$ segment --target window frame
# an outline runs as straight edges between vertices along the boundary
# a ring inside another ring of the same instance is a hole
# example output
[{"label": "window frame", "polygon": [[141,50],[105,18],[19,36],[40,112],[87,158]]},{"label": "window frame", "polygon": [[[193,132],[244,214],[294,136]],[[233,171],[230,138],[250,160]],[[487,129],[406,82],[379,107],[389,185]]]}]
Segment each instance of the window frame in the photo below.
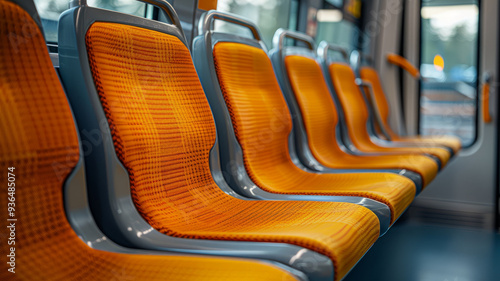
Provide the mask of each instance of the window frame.
[{"label": "window frame", "polygon": [[[361,14],[359,19],[355,19],[354,17],[350,16],[347,18],[344,17],[342,20],[351,23],[355,31],[355,34],[352,34],[351,42],[352,46],[352,50],[360,50],[363,43],[364,25],[364,20],[366,15],[365,6],[365,0],[362,0]],[[345,0],[344,0],[341,8],[330,3],[326,0],[322,1],[321,9],[331,9],[340,10],[344,14],[346,13],[345,8]],[[315,41],[319,42],[316,34],[314,38]]]}]

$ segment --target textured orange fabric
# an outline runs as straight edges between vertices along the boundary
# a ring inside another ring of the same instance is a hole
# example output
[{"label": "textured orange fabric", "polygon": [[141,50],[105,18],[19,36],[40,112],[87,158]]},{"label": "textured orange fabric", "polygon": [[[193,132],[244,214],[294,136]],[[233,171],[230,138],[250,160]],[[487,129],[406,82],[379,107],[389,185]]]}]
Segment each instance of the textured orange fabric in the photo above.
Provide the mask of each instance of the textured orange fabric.
[{"label": "textured orange fabric", "polygon": [[[6,205],[8,201],[7,178],[8,167],[15,167],[16,188],[15,199],[16,245],[7,245],[7,238],[10,234],[4,224],[0,231],[3,244],[0,248],[0,254],[3,258],[0,264],[0,280],[175,280],[179,281],[260,280],[296,280],[292,276],[278,268],[255,262],[205,257],[142,255],[118,254],[91,249],[74,232],[66,219],[63,203],[63,182],[79,160],[79,149],[76,131],[69,106],[50,59],[41,32],[28,14],[18,6],[10,2],[0,0],[0,136],[0,185],[0,200],[2,204],[0,218],[4,223],[9,219]],[[10,247],[16,247],[16,257],[15,274],[9,272],[6,255],[10,255]]]},{"label": "textured orange fabric", "polygon": [[332,63],[329,67],[330,74],[335,90],[345,114],[346,123],[349,133],[350,138],[353,143],[360,151],[369,153],[416,154],[428,154],[433,155],[439,158],[443,167],[446,165],[451,155],[447,149],[443,148],[425,147],[421,147],[417,144],[413,145],[416,147],[384,147],[376,144],[371,141],[367,128],[367,123],[370,116],[361,92],[355,81],[355,73],[349,65],[342,63]]},{"label": "textured orange fabric", "polygon": [[485,82],[482,88],[482,102],[483,122],[486,123],[490,123],[492,120],[492,118],[490,114],[490,84],[489,82]]},{"label": "textured orange fabric", "polygon": [[288,136],[291,130],[291,116],[274,74],[271,62],[263,50],[242,44],[234,43],[219,43],[215,45],[214,55],[217,72],[222,91],[230,112],[235,133],[243,151],[246,170],[253,181],[263,189],[273,193],[296,194],[345,195],[367,197],[387,204],[391,209],[393,216],[393,220],[399,216],[412,201],[415,194],[415,188],[412,182],[406,178],[398,175],[385,173],[347,174],[320,174],[306,172],[294,165],[288,152]]},{"label": "textured orange fabric", "polygon": [[343,151],[339,146],[336,140],[337,112],[320,67],[314,59],[296,55],[285,57],[285,64],[288,76],[296,99],[300,108],[305,128],[310,149],[316,159],[324,166],[331,168],[374,169],[406,169],[419,173],[423,178],[424,185],[430,183],[437,173],[438,169],[437,163],[428,157],[420,155],[397,155],[363,156],[349,154]]},{"label": "textured orange fabric", "polygon": [[376,240],[379,233],[378,218],[367,209],[354,204],[323,202],[253,201],[237,199],[221,191],[212,178],[209,161],[209,153],[214,144],[216,134],[213,117],[187,48],[177,37],[146,29],[119,24],[98,22],[92,25],[86,34],[86,42],[94,80],[110,125],[117,155],[129,172],[132,196],[139,212],[154,228],[165,234],[178,237],[220,240],[279,242],[298,245],[326,255],[333,260],[337,281],[348,272]]},{"label": "textured orange fabric", "polygon": [[217,0],[199,0],[198,3],[198,9],[204,10],[206,11],[213,10],[217,9]]},{"label": "textured orange fabric", "polygon": [[387,55],[387,61],[390,63],[400,67],[403,69],[415,78],[419,78],[420,77],[420,73],[419,71],[413,64],[403,57],[392,53]]},{"label": "textured orange fabric", "polygon": [[375,103],[379,112],[380,113],[384,128],[391,138],[392,141],[428,145],[442,145],[451,148],[456,154],[461,148],[461,142],[458,137],[450,136],[428,136],[406,137],[401,137],[392,130],[389,124],[389,107],[381,82],[380,78],[376,70],[370,67],[362,67],[360,70],[360,75],[362,79],[371,83],[374,96],[375,96]]}]

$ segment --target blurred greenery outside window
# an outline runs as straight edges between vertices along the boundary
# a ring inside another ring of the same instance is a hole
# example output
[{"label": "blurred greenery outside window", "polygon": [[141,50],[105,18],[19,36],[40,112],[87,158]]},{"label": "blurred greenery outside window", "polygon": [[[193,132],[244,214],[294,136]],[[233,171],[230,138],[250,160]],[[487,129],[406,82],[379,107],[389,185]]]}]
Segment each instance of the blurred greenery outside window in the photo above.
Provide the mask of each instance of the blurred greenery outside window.
[{"label": "blurred greenery outside window", "polygon": [[[297,25],[298,1],[290,0],[219,0],[217,10],[231,13],[242,16],[255,23],[258,27],[265,43],[270,50],[272,47],[272,39],[276,30],[282,28],[295,30]],[[215,27],[216,31],[231,33],[246,37],[252,37],[251,32],[246,28],[229,23],[217,21]]]},{"label": "blurred greenery outside window", "polygon": [[334,22],[326,20],[322,21],[318,20],[318,26],[316,38],[316,42],[319,43],[324,40],[328,42],[345,48],[350,51],[354,50],[357,46],[357,42],[359,35],[359,29],[356,25],[351,22],[346,20],[342,20]]},{"label": "blurred greenery outside window", "polygon": [[[54,43],[58,43],[57,34],[57,27],[59,16],[63,12],[69,8],[69,0],[36,0],[34,1],[41,19],[47,42]],[[136,0],[88,0],[87,2],[89,6],[91,6],[106,9],[134,15],[144,17],[146,4],[140,2]]]}]

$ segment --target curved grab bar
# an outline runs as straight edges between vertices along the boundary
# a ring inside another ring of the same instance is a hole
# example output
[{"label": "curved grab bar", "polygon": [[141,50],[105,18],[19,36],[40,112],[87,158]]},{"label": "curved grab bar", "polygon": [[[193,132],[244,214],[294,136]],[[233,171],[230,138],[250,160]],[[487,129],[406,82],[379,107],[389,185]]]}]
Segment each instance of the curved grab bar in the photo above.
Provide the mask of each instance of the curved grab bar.
[{"label": "curved grab bar", "polygon": [[490,112],[490,89],[491,77],[489,73],[485,73],[484,76],[483,80],[482,95],[481,100],[482,98],[482,108],[483,122],[485,123],[489,123],[493,120],[492,119]]},{"label": "curved grab bar", "polygon": [[372,66],[373,64],[373,58],[369,55],[358,50],[354,50],[351,52],[350,59],[350,63],[353,68],[358,69],[366,62],[367,65]]},{"label": "curved grab bar", "polygon": [[273,46],[274,48],[278,48],[279,50],[283,49],[284,42],[285,38],[289,38],[303,42],[307,44],[312,51],[315,51],[316,47],[314,46],[316,45],[312,37],[309,36],[305,34],[281,28],[279,28],[275,33],[273,37]]},{"label": "curved grab bar", "polygon": [[317,53],[319,57],[320,57],[326,61],[327,61],[328,55],[328,51],[331,51],[336,52],[341,54],[343,58],[347,61],[349,61],[349,55],[347,50],[339,46],[330,44],[327,41],[323,41],[319,44]]},{"label": "curved grab bar", "polygon": [[415,66],[409,61],[405,58],[397,54],[392,53],[388,53],[387,56],[387,62],[401,68],[407,72],[413,77],[416,79],[419,79],[421,75],[420,72],[416,66]]},{"label": "curved grab bar", "polygon": [[260,41],[263,39],[256,25],[249,20],[228,13],[212,10],[207,12],[200,18],[199,25],[199,34],[204,34],[209,31],[213,30],[213,24],[215,20],[220,20],[228,22],[233,24],[242,26],[247,28],[251,31],[253,36],[255,40]]},{"label": "curved grab bar", "polygon": [[[165,0],[136,0],[138,1],[153,5],[159,8],[165,12],[165,13],[170,19],[173,25],[175,25],[185,39],[185,36],[182,28],[181,23],[176,12],[170,3]],[[80,6],[87,6],[87,0],[72,0],[70,3],[70,8]]]}]

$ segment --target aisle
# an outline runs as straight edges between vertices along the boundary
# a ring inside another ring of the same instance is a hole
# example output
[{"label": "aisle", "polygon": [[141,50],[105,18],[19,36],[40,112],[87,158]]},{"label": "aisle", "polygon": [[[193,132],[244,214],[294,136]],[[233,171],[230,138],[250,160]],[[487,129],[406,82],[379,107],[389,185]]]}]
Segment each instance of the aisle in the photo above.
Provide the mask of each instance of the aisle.
[{"label": "aisle", "polygon": [[345,281],[467,281],[500,281],[500,234],[496,234],[482,230],[474,230],[461,228],[447,227],[409,222],[402,222],[395,225],[385,236],[380,239],[345,279]]}]

